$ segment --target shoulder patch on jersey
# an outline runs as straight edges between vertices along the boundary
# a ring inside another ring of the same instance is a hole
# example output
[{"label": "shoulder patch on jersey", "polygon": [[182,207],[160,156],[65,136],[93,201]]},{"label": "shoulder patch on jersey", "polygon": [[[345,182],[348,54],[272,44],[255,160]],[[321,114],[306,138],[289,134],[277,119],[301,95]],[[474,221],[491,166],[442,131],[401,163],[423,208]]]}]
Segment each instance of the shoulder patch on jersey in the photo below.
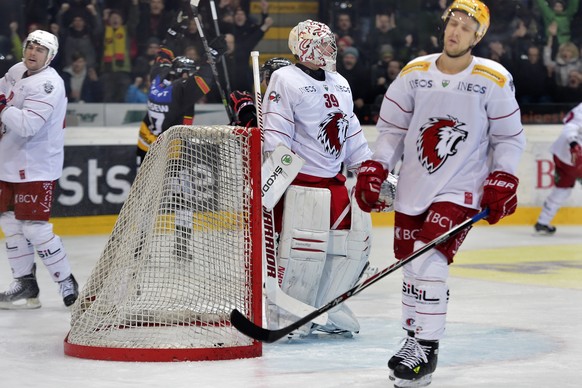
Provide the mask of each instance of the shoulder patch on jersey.
[{"label": "shoulder patch on jersey", "polygon": [[430,66],[431,62],[421,61],[422,62],[417,62],[411,63],[407,65],[401,70],[400,75],[401,76],[403,76],[411,72],[416,71],[428,71],[428,70]]},{"label": "shoulder patch on jersey", "polygon": [[495,83],[501,87],[503,87],[507,81],[507,77],[495,70],[489,67],[481,65],[475,65],[473,69],[471,74],[479,75],[491,80]]},{"label": "shoulder patch on jersey", "polygon": [[46,81],[43,85],[44,91],[48,94],[49,94],[54,90],[54,86],[51,82],[50,80],[48,81]]}]

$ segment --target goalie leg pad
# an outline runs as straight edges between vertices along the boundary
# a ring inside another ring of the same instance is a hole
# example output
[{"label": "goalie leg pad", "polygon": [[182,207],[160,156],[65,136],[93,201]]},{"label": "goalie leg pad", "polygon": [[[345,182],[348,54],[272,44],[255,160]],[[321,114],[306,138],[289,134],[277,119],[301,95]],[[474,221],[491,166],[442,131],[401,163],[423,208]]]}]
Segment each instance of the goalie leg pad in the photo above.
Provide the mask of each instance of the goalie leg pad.
[{"label": "goalie leg pad", "polygon": [[13,277],[16,278],[31,274],[34,263],[34,249],[29,240],[27,240],[23,233],[22,228],[24,222],[15,218],[14,212],[11,211],[0,214],[0,225],[5,236],[5,243],[7,256],[12,272]]},{"label": "goalie leg pad", "polygon": [[[331,230],[328,248],[328,253],[316,302],[316,306],[322,306],[354,286],[362,274],[368,262],[371,244],[371,218],[369,214],[360,210],[359,206],[355,205],[351,210],[351,230]],[[329,311],[329,318],[327,326],[331,326],[337,329],[358,332],[360,326],[354,315],[344,303]],[[355,204],[353,197],[351,203]]]},{"label": "goalie leg pad", "polygon": [[[311,306],[315,306],[315,300],[325,262],[326,251],[329,237],[330,209],[330,193],[328,189],[301,187],[293,185],[288,188],[285,197],[282,220],[282,227],[279,239],[277,263],[281,289],[290,296]],[[272,329],[287,326],[297,318],[279,306],[274,301],[267,299],[266,315],[268,327]],[[310,334],[312,324],[308,323],[296,331],[300,335]]]},{"label": "goalie leg pad", "polygon": [[330,219],[330,202],[331,196],[330,191],[326,189],[305,187],[292,185],[288,189],[285,195],[285,201],[279,247],[279,257],[282,259],[279,264],[280,269],[285,266],[281,286],[283,291],[297,299],[311,305],[315,305],[318,290],[325,261],[329,237]]},{"label": "goalie leg pad", "polygon": [[65,249],[59,236],[53,233],[53,225],[45,221],[24,221],[23,230],[24,235],[33,245],[38,255],[49,272],[53,280],[57,282],[64,280],[71,274],[71,270]]}]

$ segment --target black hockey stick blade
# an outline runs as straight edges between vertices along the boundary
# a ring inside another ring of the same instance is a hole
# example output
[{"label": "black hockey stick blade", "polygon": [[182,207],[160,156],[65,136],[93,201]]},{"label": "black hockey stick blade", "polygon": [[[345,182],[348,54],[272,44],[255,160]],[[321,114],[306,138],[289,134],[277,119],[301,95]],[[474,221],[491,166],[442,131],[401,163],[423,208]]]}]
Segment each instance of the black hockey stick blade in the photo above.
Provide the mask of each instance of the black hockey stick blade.
[{"label": "black hockey stick blade", "polygon": [[232,325],[243,334],[253,339],[267,343],[272,343],[286,336],[312,320],[316,317],[328,311],[386,276],[440,244],[446,241],[468,227],[489,215],[489,208],[484,210],[447,231],[407,257],[394,263],[350,289],[333,300],[287,326],[276,330],[269,330],[255,324],[237,309],[231,311],[230,318]]}]

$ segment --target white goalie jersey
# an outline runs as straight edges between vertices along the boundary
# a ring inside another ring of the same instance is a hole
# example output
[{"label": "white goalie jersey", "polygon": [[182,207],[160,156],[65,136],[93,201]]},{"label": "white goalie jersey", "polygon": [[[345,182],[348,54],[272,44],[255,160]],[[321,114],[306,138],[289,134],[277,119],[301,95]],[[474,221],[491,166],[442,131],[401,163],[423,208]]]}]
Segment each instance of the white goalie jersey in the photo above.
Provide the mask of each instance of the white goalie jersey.
[{"label": "white goalie jersey", "polygon": [[421,214],[434,202],[448,201],[470,208],[479,209],[483,183],[489,172],[499,170],[514,174],[525,143],[519,108],[514,96],[515,92],[512,77],[504,67],[490,60],[474,57],[471,64],[462,72],[452,75],[440,72],[435,64],[440,53],[417,58],[407,65],[386,92],[377,125],[379,132],[373,159],[392,169],[403,156],[403,167],[399,173],[395,210],[411,215]]},{"label": "white goalie jersey", "polygon": [[274,150],[279,144],[283,144],[292,150],[306,162],[301,171],[306,174],[322,177],[333,177],[340,171],[342,162],[348,167],[358,164],[372,156],[357,116],[353,112],[353,104],[351,90],[345,78],[337,73],[325,72],[325,81],[319,81],[306,74],[296,66],[286,66],[273,73],[263,101],[265,136],[264,151],[269,152]]}]

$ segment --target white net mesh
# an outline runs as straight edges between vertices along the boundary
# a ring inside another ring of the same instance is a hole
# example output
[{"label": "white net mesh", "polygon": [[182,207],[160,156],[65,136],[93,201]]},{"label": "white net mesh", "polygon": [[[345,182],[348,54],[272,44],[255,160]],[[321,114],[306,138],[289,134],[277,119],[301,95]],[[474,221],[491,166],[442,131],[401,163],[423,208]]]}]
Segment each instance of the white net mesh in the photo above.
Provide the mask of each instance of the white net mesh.
[{"label": "white net mesh", "polygon": [[102,254],[72,311],[71,329],[66,341],[71,346],[133,349],[215,349],[256,345],[230,325],[229,314],[234,307],[250,316],[260,314],[261,293],[260,230],[255,229],[260,223],[253,223],[253,210],[260,210],[259,192],[251,186],[261,178],[254,158],[260,158],[260,149],[252,149],[252,137],[247,130],[226,126],[199,127],[177,126],[165,132],[148,152]]}]

